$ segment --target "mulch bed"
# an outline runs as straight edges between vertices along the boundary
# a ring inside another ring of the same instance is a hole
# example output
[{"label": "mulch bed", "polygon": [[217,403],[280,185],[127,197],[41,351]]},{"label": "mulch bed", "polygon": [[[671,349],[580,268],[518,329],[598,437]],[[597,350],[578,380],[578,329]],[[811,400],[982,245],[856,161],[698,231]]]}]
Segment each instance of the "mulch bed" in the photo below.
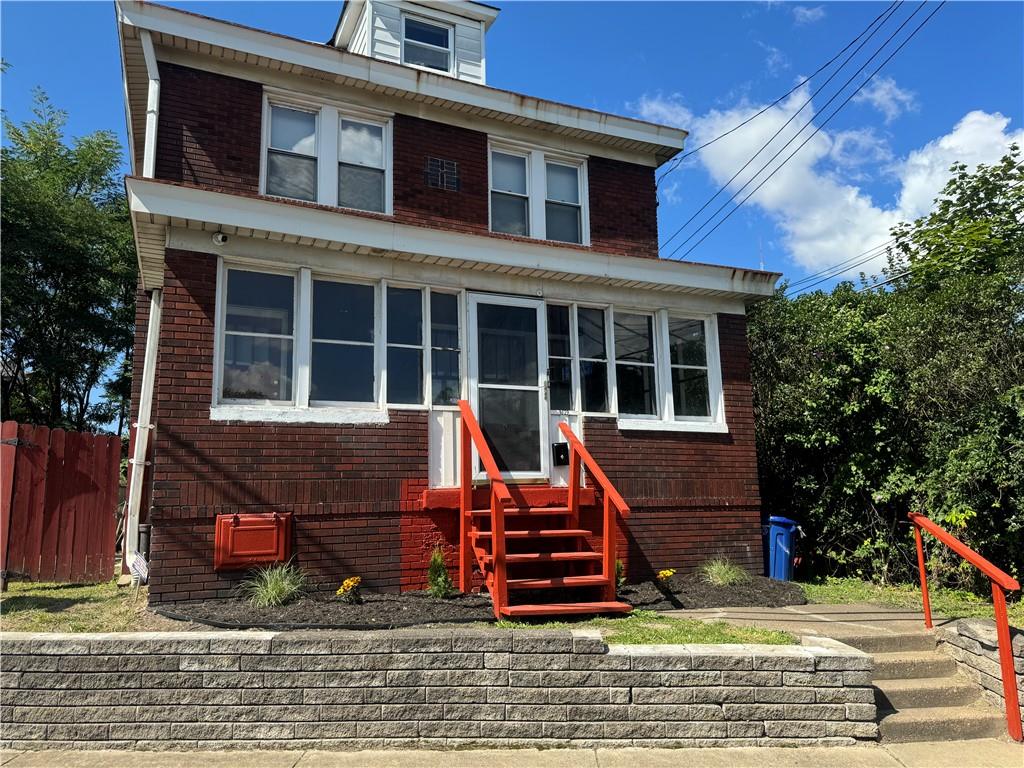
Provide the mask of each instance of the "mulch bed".
[{"label": "mulch bed", "polygon": [[[181,603],[157,608],[157,613],[165,617],[225,628],[298,629],[383,629],[403,627],[490,622],[494,618],[490,598],[485,594],[474,593],[445,600],[434,598],[422,590],[397,594],[364,592],[362,604],[348,604],[329,594],[311,594],[280,607],[257,609],[239,597]],[[777,607],[806,604],[803,591],[798,585],[755,576],[748,583],[727,587],[717,587],[703,581],[698,574],[674,576],[665,583],[650,581],[625,586],[620,592],[620,598],[638,609],[655,610],[694,609],[728,607]],[[559,599],[574,599],[566,595]]]}]

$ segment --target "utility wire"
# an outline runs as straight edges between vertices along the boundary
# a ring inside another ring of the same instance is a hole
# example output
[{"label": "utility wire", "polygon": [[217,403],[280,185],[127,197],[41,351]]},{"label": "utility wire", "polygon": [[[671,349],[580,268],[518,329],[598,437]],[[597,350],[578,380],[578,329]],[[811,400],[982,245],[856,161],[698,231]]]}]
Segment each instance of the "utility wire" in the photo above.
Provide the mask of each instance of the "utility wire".
[{"label": "utility wire", "polygon": [[[791,153],[763,180],[748,194],[724,217],[717,223],[711,229],[683,254],[680,258],[684,258],[704,241],[726,221],[769,180],[796,154],[819,132],[829,123],[850,100],[868,84],[881,69],[905,47],[938,11],[945,5],[948,0],[943,0],[939,4],[911,33],[906,39],[902,41],[892,53],[869,75],[867,79],[844,100],[797,148]],[[749,181],[741,187],[734,196],[716,211],[708,221],[710,221],[719,212],[747,186],[751,182]],[[783,151],[781,150],[756,174],[754,178],[762,171]],[[670,258],[684,245],[686,241],[683,242],[667,257]],[[914,13],[926,4],[924,1]],[[907,20],[913,16],[913,13]],[[701,228],[707,224],[707,221]],[[843,88],[847,87],[844,84]]]},{"label": "utility wire", "polygon": [[[799,280],[792,282],[791,287],[797,286],[812,280],[817,277],[841,268],[850,263],[887,246],[895,242],[895,238],[888,240],[854,256],[826,267],[818,272],[807,275]],[[847,269],[840,269],[841,272]]]},{"label": "utility wire", "polygon": [[[823,271],[802,279],[787,287],[787,295],[793,295],[798,292],[802,293],[852,270],[877,258],[896,240],[893,240],[879,245],[854,257]],[[818,275],[825,275],[819,279],[811,281]]]},{"label": "utility wire", "polygon": [[863,292],[887,285],[897,280],[907,276],[912,272],[911,268],[894,275],[883,281],[869,285],[864,286],[856,290],[857,293]]},{"label": "utility wire", "polygon": [[744,126],[784,100],[803,86],[833,63],[865,34],[885,15],[895,6],[899,4],[899,0],[895,0],[887,9],[882,11],[874,20],[841,50],[809,76],[798,83],[791,89],[750,117],[727,131],[695,148],[675,157],[657,180],[656,187],[670,174],[678,169],[683,160],[724,138]]}]

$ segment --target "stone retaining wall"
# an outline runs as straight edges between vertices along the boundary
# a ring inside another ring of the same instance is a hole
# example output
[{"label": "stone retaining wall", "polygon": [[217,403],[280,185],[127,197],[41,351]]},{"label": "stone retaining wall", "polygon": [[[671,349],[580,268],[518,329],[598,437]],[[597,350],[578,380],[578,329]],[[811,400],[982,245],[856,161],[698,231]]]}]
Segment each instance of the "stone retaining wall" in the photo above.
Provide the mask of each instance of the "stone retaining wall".
[{"label": "stone retaining wall", "polygon": [[801,646],[735,645],[607,646],[595,631],[494,631],[462,629],[424,632],[221,632],[57,635],[8,633],[1,637],[0,747],[12,748],[216,749],[220,748],[371,749],[386,747],[549,746],[707,746],[845,744],[877,737],[870,656],[835,641],[816,639]]},{"label": "stone retaining wall", "polygon": [[[951,656],[956,662],[958,669],[982,687],[984,697],[1001,710],[1005,712],[1005,700],[1001,675],[995,624],[991,619],[964,619],[950,625],[937,628],[936,632],[939,648]],[[1024,632],[1010,627],[1018,693],[1022,719],[1024,719]]]}]

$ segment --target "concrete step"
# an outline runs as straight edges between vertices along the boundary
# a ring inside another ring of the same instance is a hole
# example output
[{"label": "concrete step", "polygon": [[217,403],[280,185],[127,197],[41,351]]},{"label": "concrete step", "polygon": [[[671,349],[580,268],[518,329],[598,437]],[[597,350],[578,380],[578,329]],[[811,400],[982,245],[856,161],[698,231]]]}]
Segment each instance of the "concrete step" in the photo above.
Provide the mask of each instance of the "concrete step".
[{"label": "concrete step", "polygon": [[948,741],[1000,737],[1005,734],[1005,719],[1003,714],[987,706],[973,706],[912,708],[883,715],[879,723],[880,741],[887,742]]},{"label": "concrete step", "polygon": [[935,650],[936,642],[932,634],[925,632],[908,633],[846,637],[841,638],[844,643],[867,653],[891,653]]},{"label": "concrete step", "polygon": [[876,683],[876,704],[879,711],[899,711],[912,708],[945,707],[968,705],[979,700],[979,690],[977,686],[962,677],[955,675],[947,677],[881,680]]},{"label": "concrete step", "polygon": [[955,673],[955,665],[952,659],[935,651],[912,651],[914,652],[876,653],[871,654],[875,662],[874,680],[912,679],[950,676]]}]

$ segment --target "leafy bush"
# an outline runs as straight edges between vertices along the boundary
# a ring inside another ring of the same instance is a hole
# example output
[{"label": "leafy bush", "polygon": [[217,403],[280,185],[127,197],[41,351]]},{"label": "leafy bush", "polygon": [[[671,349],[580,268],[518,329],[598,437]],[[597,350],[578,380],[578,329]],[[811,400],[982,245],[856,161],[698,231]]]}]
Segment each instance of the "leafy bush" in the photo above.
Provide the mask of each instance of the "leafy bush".
[{"label": "leafy bush", "polygon": [[283,605],[303,593],[307,587],[307,578],[304,572],[297,566],[289,562],[276,564],[255,569],[249,577],[240,584],[239,591],[256,609]]},{"label": "leafy bush", "polygon": [[427,578],[428,585],[427,590],[431,596],[441,599],[448,599],[456,593],[456,589],[447,569],[442,549],[438,546],[433,550],[428,567]]},{"label": "leafy bush", "polygon": [[615,564],[615,581],[617,590],[621,590],[626,584],[625,567],[623,561],[619,559],[616,559]]},{"label": "leafy bush", "polygon": [[724,558],[719,558],[705,562],[700,568],[702,579],[706,582],[715,586],[731,586],[751,581],[751,575],[741,567]]}]

